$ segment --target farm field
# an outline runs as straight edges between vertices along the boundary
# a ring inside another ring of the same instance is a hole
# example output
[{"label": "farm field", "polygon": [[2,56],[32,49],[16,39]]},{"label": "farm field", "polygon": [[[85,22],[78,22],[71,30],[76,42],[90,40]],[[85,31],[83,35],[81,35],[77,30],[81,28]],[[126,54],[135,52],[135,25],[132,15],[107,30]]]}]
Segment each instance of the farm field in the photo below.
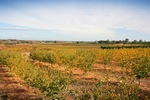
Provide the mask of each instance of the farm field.
[{"label": "farm field", "polygon": [[150,48],[148,47],[124,48],[102,49],[99,44],[82,44],[84,45],[76,44],[50,44],[34,43],[32,44],[3,45],[0,45],[0,94],[1,98],[11,100],[28,100],[54,100],[52,99],[61,100],[150,100]]}]

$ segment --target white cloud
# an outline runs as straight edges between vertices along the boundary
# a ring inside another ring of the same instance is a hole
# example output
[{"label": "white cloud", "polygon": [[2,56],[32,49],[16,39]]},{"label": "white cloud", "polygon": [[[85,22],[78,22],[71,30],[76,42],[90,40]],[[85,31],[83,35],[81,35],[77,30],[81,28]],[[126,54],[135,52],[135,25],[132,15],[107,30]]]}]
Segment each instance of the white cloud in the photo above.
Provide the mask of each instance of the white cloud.
[{"label": "white cloud", "polygon": [[31,7],[24,9],[13,10],[9,10],[6,12],[2,12],[0,16],[0,22],[8,23],[16,25],[29,27],[33,28],[51,30],[55,30],[61,33],[66,34],[74,34],[77,36],[81,37],[88,36],[92,38],[92,37],[97,39],[100,38],[115,38],[114,31],[116,29],[124,27],[124,28],[138,32],[145,34],[150,34],[150,27],[149,29],[150,23],[150,14],[145,11],[139,11],[135,9],[130,9],[118,7],[111,7],[113,6],[107,7],[103,6],[89,7],[90,8],[72,6],[64,7],[57,7],[59,6],[53,7],[49,7],[33,6],[35,7]]}]

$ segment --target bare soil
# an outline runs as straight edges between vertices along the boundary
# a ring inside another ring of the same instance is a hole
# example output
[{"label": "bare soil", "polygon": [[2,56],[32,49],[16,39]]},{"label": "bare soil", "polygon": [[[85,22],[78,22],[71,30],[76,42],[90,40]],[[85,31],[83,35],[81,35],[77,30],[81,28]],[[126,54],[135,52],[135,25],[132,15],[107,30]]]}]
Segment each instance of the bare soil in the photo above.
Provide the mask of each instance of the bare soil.
[{"label": "bare soil", "polygon": [[[73,76],[74,83],[70,84],[69,89],[76,90],[89,89],[93,88],[94,84],[101,80],[101,81],[105,81],[106,70],[107,71],[109,72],[109,82],[115,85],[120,82],[119,79],[120,77],[121,79],[122,72],[121,74],[122,70],[119,66],[111,65],[107,65],[106,67],[108,68],[104,68],[104,65],[100,64],[95,64],[93,65],[93,69],[94,70],[85,72],[79,68],[68,68],[68,69],[64,66],[60,66],[56,64],[54,65],[47,63],[36,61],[32,61],[33,63],[38,65],[42,67],[48,67],[54,68],[63,72],[72,72]],[[16,77],[11,75],[7,69],[7,67],[3,65],[0,65],[0,100],[48,100],[45,96],[41,95],[41,92],[37,89],[35,89],[25,85],[23,85],[24,81]],[[150,98],[150,77],[142,79],[141,80],[140,88],[140,92],[141,100],[142,100],[142,97],[147,96]],[[73,100],[73,97],[70,95],[66,95],[66,100]],[[138,81],[139,80],[135,81],[138,82]],[[27,55],[28,57],[28,54]]]},{"label": "bare soil", "polygon": [[9,71],[8,72],[8,67],[0,64],[0,100],[46,100],[46,97],[42,95],[39,94],[41,94],[39,90],[37,89],[35,89],[23,84],[24,82],[24,81],[20,79],[15,76],[11,75]]}]

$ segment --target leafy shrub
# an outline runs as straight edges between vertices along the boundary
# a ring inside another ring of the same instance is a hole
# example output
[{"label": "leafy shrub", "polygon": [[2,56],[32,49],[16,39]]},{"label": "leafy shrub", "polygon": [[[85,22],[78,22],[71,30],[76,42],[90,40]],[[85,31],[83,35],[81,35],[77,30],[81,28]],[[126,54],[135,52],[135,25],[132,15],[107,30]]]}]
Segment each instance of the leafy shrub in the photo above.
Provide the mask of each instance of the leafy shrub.
[{"label": "leafy shrub", "polygon": [[51,98],[56,98],[59,93],[65,90],[71,81],[70,77],[70,73],[69,75],[63,75],[65,74],[61,72],[56,70],[50,69],[44,70],[39,67],[36,66],[27,61],[24,56],[23,57],[20,53],[12,51],[1,51],[0,54],[0,61],[1,63],[6,65],[9,66],[11,72],[16,75],[25,80],[26,84],[27,84],[33,87],[38,88],[45,94]]},{"label": "leafy shrub", "polygon": [[45,50],[33,50],[35,51],[31,51],[30,56],[33,60],[37,60],[45,62],[54,63],[54,62],[53,58],[54,60],[53,53],[51,52],[49,52]]},{"label": "leafy shrub", "polygon": [[34,50],[36,51],[32,51],[30,54],[30,57],[35,60],[44,61],[42,62],[56,63],[66,65],[70,67],[78,67],[86,71],[92,69],[92,65],[95,61],[96,60],[95,58],[95,54],[89,50],[58,50],[48,51],[50,52],[43,50]]}]

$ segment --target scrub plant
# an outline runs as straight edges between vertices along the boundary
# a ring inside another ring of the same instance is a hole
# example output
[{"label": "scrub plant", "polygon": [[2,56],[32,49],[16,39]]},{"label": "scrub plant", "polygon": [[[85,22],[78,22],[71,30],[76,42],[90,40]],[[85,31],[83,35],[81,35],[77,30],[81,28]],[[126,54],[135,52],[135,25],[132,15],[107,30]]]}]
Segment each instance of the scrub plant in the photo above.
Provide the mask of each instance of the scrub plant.
[{"label": "scrub plant", "polygon": [[30,58],[32,58],[34,60],[38,60],[43,62],[56,63],[62,64],[70,67],[78,67],[84,70],[85,71],[91,70],[92,69],[92,65],[94,64],[96,59],[95,58],[95,54],[90,50],[82,50],[78,49],[72,50],[68,49],[70,50],[54,50],[50,51],[40,50],[35,50],[30,53]]},{"label": "scrub plant", "polygon": [[10,72],[16,75],[24,80],[26,84],[36,88],[40,88],[38,89],[41,90],[43,94],[47,95],[48,97],[52,99],[56,99],[58,95],[62,92],[66,90],[71,81],[71,74],[66,74],[56,70],[52,69],[48,69],[46,70],[32,64],[25,59],[25,57],[18,52],[14,51],[0,51],[0,63],[7,65],[10,69]]},{"label": "scrub plant", "polygon": [[132,62],[132,73],[139,81],[139,86],[140,84],[140,79],[146,77],[148,77],[148,75],[150,72],[150,61],[148,57],[150,56],[150,55],[143,55],[140,57],[135,57]]}]

